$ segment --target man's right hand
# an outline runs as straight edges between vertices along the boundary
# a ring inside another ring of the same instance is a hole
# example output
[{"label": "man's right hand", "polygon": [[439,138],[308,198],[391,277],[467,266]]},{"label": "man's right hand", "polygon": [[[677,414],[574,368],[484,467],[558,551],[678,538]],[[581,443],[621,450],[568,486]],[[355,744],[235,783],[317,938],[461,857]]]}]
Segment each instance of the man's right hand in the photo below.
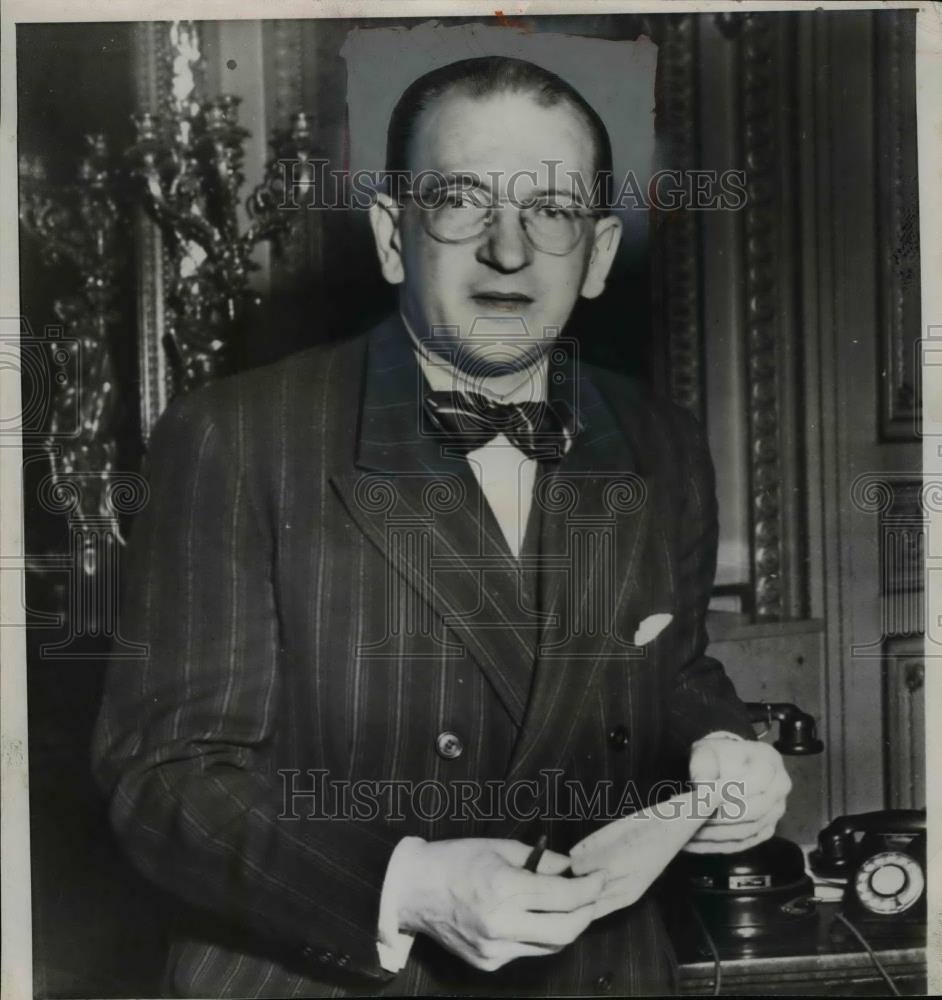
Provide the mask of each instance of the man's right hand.
[{"label": "man's right hand", "polygon": [[570,858],[548,851],[543,854],[536,874],[522,868],[531,849],[520,841],[470,838],[436,842],[417,841],[408,860],[409,877],[403,879],[398,910],[400,931],[413,934],[421,931],[476,968],[491,972],[520,957],[552,955],[576,939],[592,920],[596,901],[602,892],[604,877],[600,871],[583,877],[565,878],[560,874],[569,867]]}]

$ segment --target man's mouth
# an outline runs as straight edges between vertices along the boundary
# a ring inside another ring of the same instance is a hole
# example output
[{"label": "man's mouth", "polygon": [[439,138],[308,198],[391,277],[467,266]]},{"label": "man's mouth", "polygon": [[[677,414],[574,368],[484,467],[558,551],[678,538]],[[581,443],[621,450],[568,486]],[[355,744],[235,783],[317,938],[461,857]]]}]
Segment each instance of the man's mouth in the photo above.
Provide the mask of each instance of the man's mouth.
[{"label": "man's mouth", "polygon": [[515,292],[483,291],[470,296],[481,308],[510,312],[522,309],[534,301],[531,297],[523,293]]}]

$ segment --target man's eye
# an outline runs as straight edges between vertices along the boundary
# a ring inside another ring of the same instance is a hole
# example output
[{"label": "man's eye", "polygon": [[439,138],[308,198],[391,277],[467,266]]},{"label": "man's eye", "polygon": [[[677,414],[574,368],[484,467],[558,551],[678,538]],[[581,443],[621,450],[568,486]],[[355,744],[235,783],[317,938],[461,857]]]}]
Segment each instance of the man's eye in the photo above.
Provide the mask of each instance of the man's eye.
[{"label": "man's eye", "polygon": [[554,221],[559,220],[567,220],[574,217],[575,213],[571,207],[562,205],[552,202],[542,202],[534,205],[533,210],[536,215],[541,218]]},{"label": "man's eye", "polygon": [[483,201],[480,195],[472,191],[456,189],[445,192],[443,199],[443,204],[451,208],[477,208],[482,207]]}]

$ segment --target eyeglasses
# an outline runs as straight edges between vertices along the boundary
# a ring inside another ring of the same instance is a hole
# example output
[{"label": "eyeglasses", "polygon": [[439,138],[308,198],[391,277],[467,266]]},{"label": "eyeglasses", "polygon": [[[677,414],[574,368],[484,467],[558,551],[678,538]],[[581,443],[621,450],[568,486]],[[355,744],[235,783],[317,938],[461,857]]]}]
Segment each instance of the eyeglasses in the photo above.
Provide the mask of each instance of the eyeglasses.
[{"label": "eyeglasses", "polygon": [[[422,194],[408,193],[419,209],[424,227],[430,236],[439,242],[456,244],[470,241],[483,235],[495,221],[497,208],[507,200],[492,199],[478,188],[446,188]],[[582,223],[585,219],[600,217],[600,211],[562,204],[550,196],[542,196],[517,205],[520,225],[531,245],[537,250],[551,255],[564,256],[572,252],[581,240],[584,230]]]}]

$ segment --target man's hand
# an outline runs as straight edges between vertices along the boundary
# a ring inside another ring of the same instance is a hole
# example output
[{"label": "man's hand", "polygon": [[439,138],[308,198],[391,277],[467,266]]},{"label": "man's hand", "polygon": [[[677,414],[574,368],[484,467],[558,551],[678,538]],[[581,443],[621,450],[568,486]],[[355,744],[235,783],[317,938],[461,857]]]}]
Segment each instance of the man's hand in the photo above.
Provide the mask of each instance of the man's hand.
[{"label": "man's hand", "polygon": [[592,920],[595,902],[602,890],[603,876],[599,873],[580,878],[565,878],[560,875],[570,866],[569,858],[549,851],[543,854],[536,874],[522,869],[531,848],[519,841],[474,838],[417,844],[409,861],[410,877],[403,885],[398,914],[400,931],[426,934],[471,965],[485,971],[493,971],[518,957],[551,955],[575,940]]},{"label": "man's hand", "polygon": [[605,886],[595,908],[596,920],[615,910],[635,905],[675,855],[704,823],[703,813],[698,813],[693,793],[684,793],[649,808],[609,823],[582,840],[571,851],[572,869],[576,876],[600,870],[605,876]]},{"label": "man's hand", "polygon": [[736,853],[754,846],[770,838],[778,821],[784,813],[791,782],[778,752],[770,745],[756,741],[739,740],[719,736],[703,738],[692,745],[690,761],[690,779],[696,783],[704,783],[715,788],[719,808],[716,814],[705,823],[684,849],[692,853]]}]

